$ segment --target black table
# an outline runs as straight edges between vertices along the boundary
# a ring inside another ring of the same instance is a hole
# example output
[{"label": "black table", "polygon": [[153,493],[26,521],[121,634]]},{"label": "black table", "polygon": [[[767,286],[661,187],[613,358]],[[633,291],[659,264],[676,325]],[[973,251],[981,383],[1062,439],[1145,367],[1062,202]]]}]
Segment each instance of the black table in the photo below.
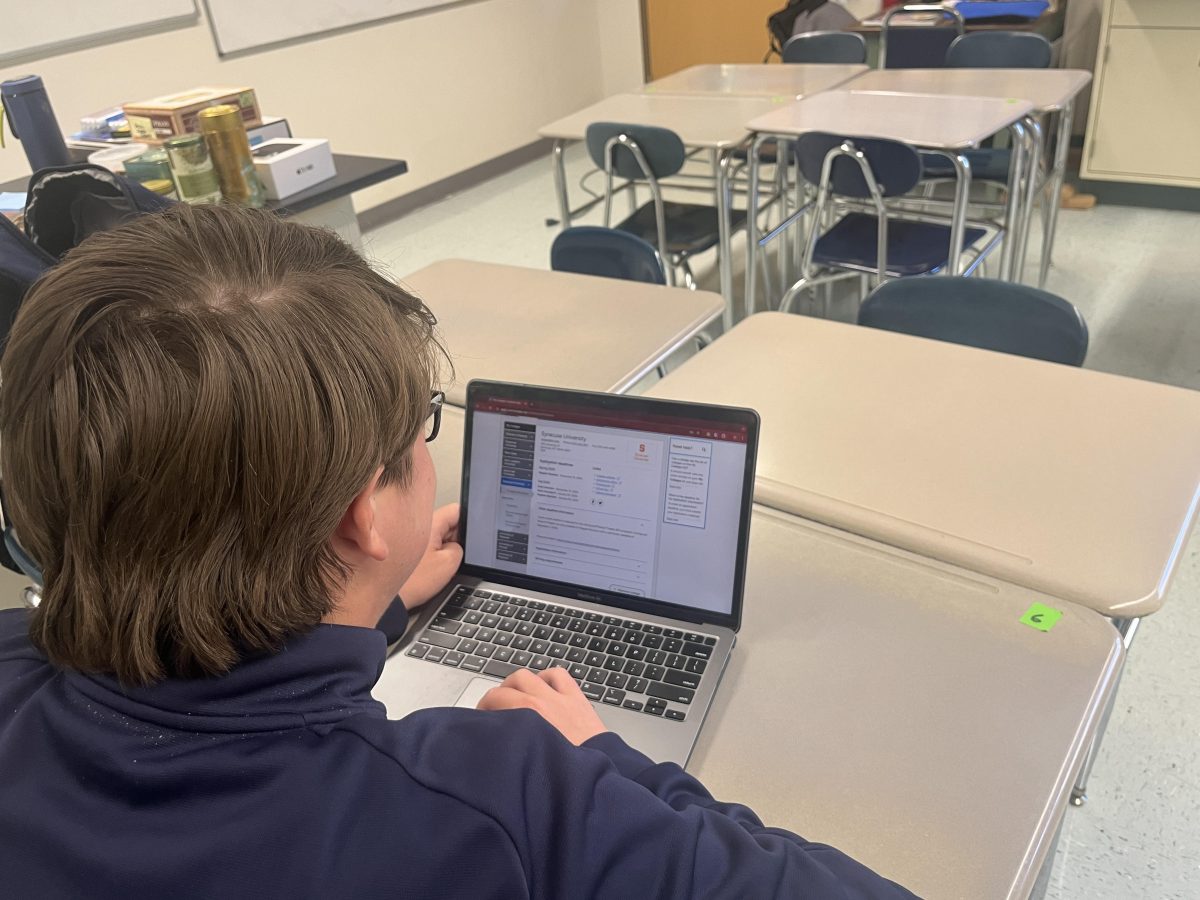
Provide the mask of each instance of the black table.
[{"label": "black table", "polygon": [[[296,216],[312,224],[321,224],[331,227],[356,246],[361,243],[349,198],[352,193],[404,174],[408,169],[406,161],[401,160],[334,153],[333,157],[337,175],[283,200],[268,200],[265,207],[284,216]],[[28,186],[28,177],[0,184],[0,191],[25,192]],[[71,149],[72,162],[84,163],[90,151]]]}]

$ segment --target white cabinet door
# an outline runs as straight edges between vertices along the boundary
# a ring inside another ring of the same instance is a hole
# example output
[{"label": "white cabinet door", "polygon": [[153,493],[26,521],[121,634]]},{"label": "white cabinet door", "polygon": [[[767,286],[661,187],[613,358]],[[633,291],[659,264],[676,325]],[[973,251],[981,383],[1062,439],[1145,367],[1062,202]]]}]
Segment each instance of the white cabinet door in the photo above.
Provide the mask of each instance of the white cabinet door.
[{"label": "white cabinet door", "polygon": [[1107,56],[1102,49],[1101,67],[1093,100],[1088,152],[1084,161],[1084,178],[1196,186],[1200,186],[1200,30],[1112,28],[1108,33]]}]

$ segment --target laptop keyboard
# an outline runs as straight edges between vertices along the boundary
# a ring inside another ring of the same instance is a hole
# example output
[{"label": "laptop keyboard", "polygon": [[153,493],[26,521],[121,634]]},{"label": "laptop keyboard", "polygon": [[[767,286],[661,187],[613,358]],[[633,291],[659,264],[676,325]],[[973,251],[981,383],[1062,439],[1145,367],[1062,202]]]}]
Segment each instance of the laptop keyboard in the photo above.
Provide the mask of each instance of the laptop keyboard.
[{"label": "laptop keyboard", "polygon": [[407,652],[407,656],[503,679],[521,667],[536,671],[558,666],[568,671],[589,699],[676,721],[684,721],[717,642],[715,637],[512,595],[460,586]]}]

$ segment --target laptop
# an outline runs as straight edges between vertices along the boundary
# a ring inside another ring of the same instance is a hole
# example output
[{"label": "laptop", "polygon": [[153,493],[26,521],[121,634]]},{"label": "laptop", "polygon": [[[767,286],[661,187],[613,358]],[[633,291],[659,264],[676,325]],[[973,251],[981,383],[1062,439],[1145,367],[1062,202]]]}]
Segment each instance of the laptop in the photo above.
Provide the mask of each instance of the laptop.
[{"label": "laptop", "polygon": [[606,726],[653,759],[686,764],[726,667],[740,626],[759,427],[758,413],[748,409],[475,380],[468,385],[464,441],[460,531],[465,557],[457,576],[411,627],[388,664],[390,682],[404,685],[401,702],[388,701],[392,716],[431,706],[475,706],[482,695],[518,668],[568,670],[594,705]]}]

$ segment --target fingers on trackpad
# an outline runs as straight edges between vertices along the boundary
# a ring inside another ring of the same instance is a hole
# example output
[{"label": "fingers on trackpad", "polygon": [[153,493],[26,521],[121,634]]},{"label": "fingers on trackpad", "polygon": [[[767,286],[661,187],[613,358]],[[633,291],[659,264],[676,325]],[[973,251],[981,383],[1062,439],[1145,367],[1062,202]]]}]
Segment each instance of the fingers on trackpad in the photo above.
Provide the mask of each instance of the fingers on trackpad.
[{"label": "fingers on trackpad", "polygon": [[476,708],[481,698],[491,689],[498,686],[499,682],[488,678],[476,677],[470,682],[454,704],[455,707],[464,708]]}]

